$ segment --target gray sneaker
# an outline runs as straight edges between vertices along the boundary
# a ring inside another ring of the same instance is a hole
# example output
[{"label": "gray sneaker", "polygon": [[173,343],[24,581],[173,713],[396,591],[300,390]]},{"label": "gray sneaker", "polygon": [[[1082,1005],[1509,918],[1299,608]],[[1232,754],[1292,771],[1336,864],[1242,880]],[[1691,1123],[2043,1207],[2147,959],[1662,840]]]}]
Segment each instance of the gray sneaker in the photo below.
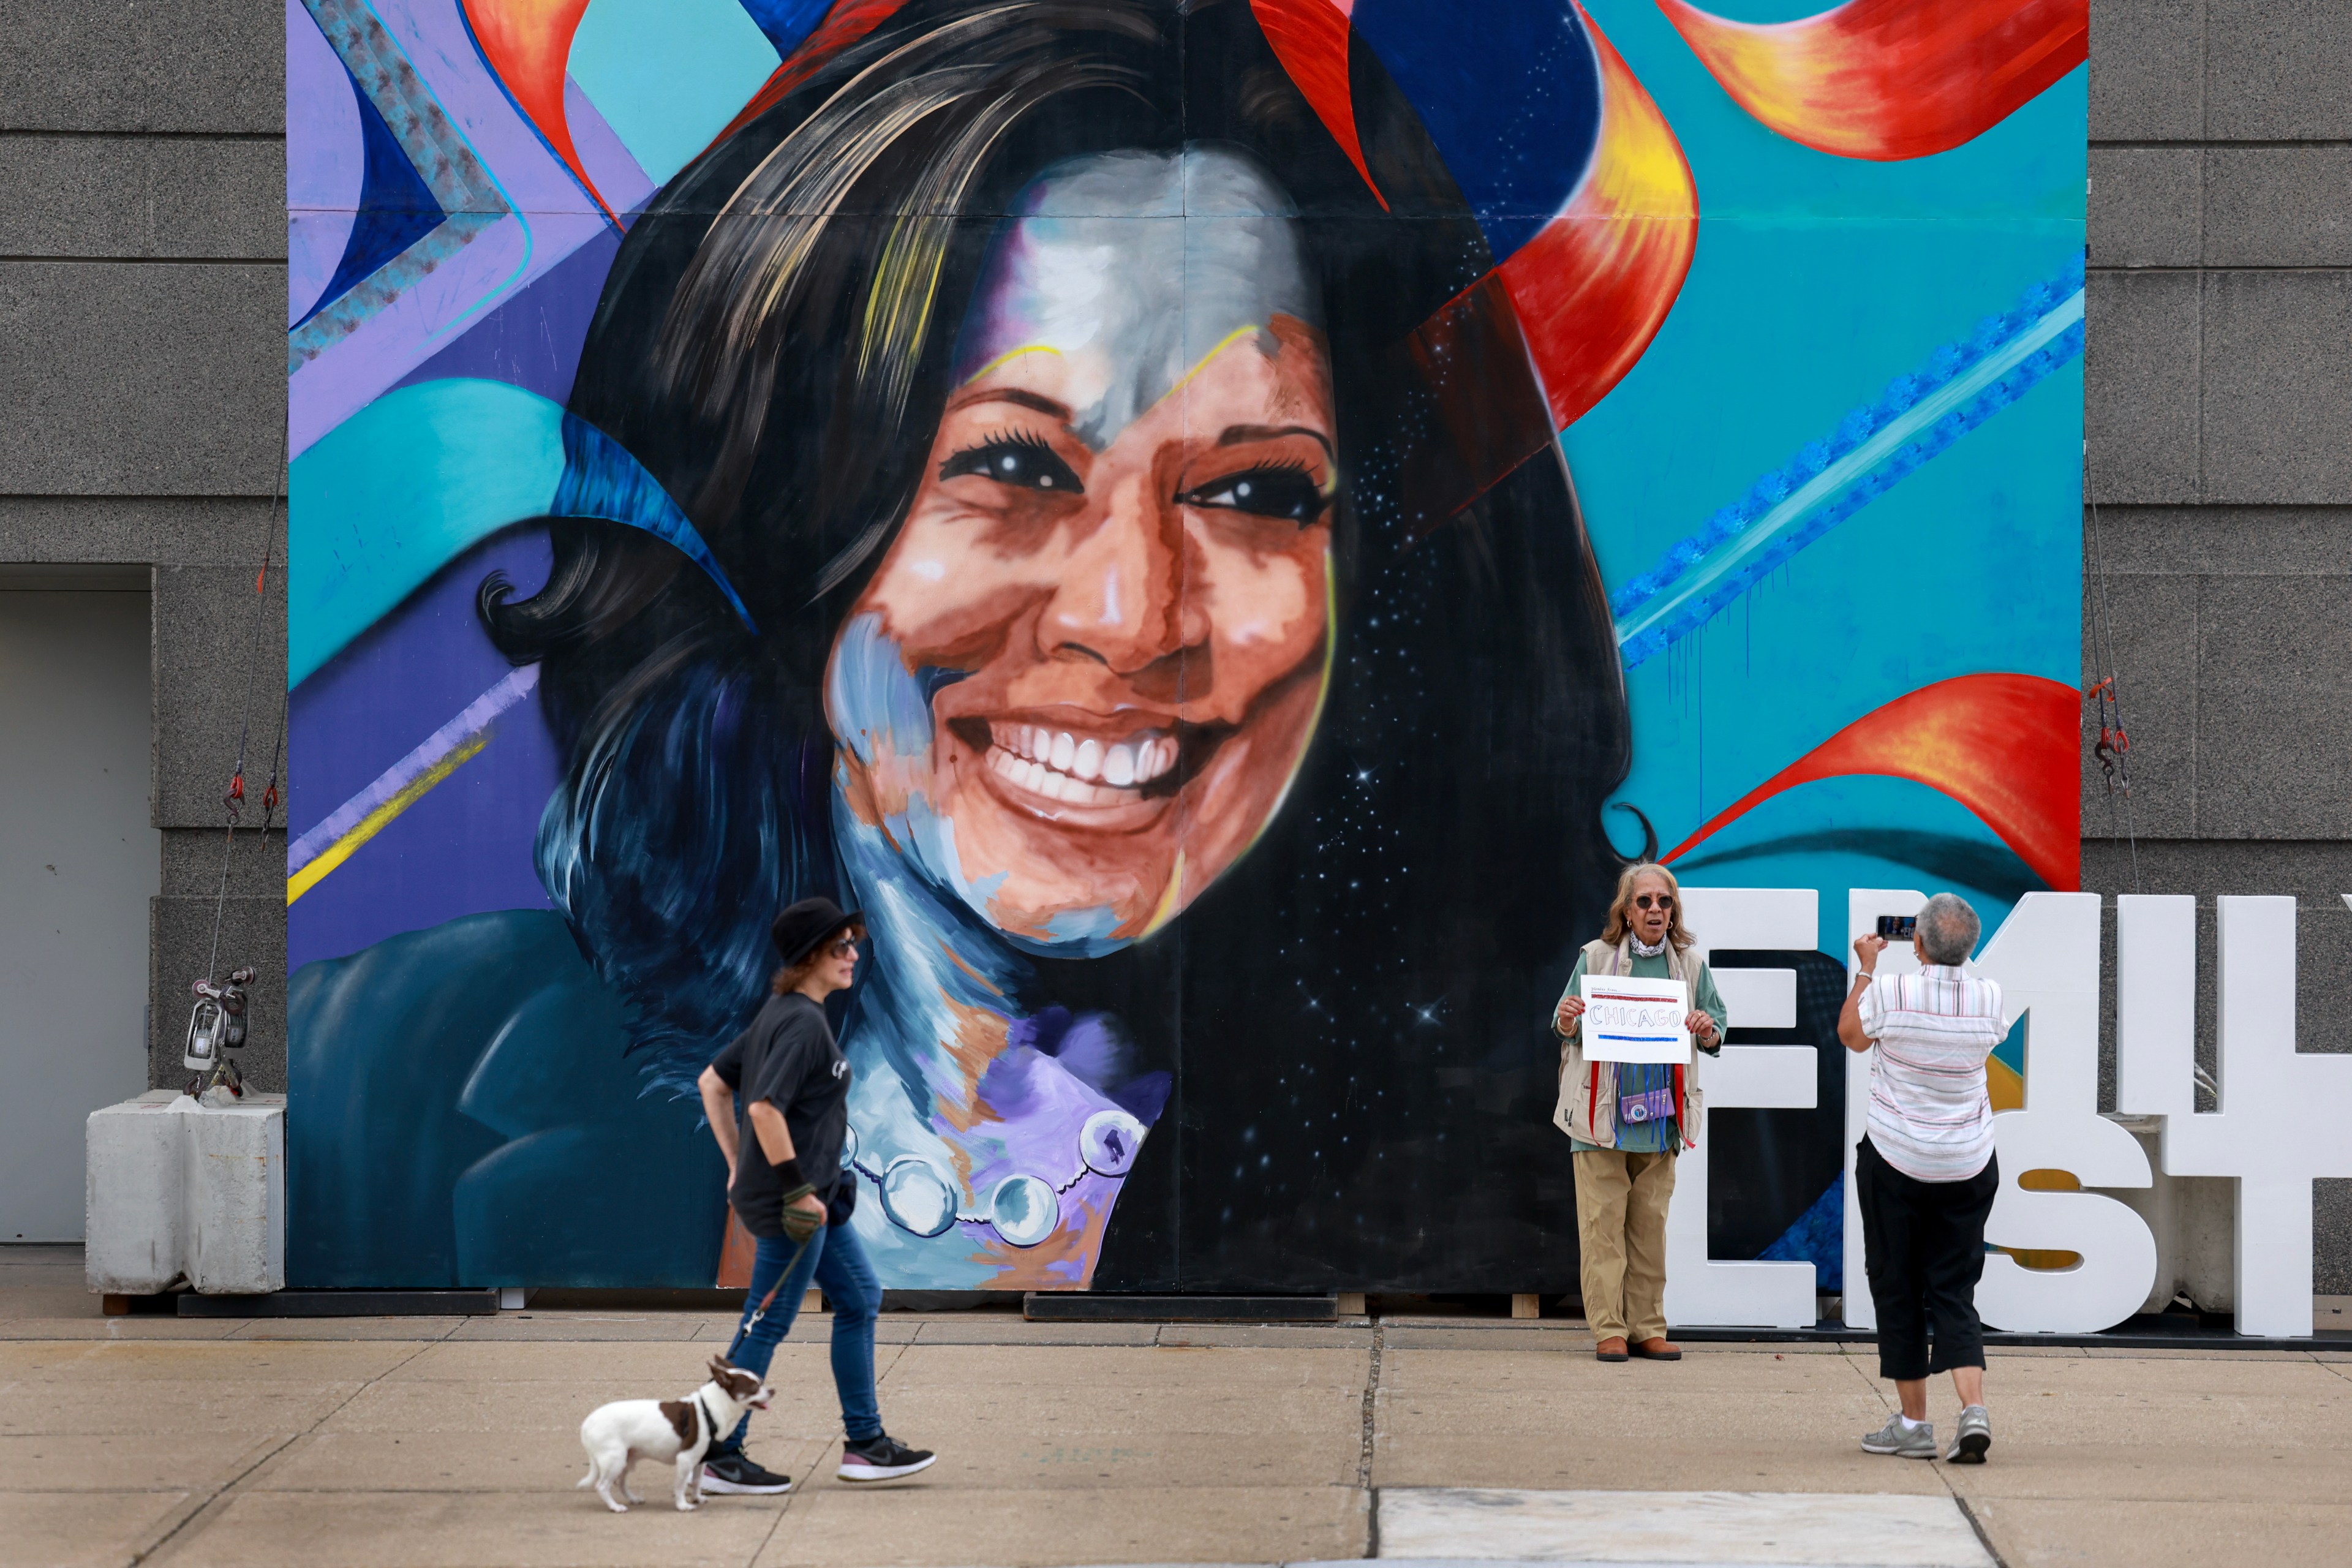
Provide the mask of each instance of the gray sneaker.
[{"label": "gray sneaker", "polygon": [[1906,1429],[1899,1415],[1890,1415],[1885,1427],[1862,1438],[1862,1448],[1868,1453],[1931,1461],[1937,1457],[1937,1450],[1932,1422]]},{"label": "gray sneaker", "polygon": [[1947,1462],[1964,1464],[1983,1464],[1991,1441],[1989,1415],[1982,1405],[1969,1405],[1963,1409],[1958,1418],[1955,1441],[1946,1456]]}]

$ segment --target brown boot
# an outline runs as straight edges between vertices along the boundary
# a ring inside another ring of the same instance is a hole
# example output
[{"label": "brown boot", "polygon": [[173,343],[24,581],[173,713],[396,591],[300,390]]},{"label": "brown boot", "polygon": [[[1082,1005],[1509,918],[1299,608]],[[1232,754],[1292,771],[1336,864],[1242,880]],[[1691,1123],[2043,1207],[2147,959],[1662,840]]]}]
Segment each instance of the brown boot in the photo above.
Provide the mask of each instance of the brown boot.
[{"label": "brown boot", "polygon": [[1671,1362],[1680,1360],[1683,1352],[1680,1348],[1662,1337],[1654,1337],[1639,1342],[1632,1348],[1632,1354],[1642,1358]]},{"label": "brown boot", "polygon": [[1596,1360],[1606,1363],[1622,1363],[1629,1360],[1628,1345],[1625,1338],[1613,1336],[1600,1341],[1595,1349]]}]

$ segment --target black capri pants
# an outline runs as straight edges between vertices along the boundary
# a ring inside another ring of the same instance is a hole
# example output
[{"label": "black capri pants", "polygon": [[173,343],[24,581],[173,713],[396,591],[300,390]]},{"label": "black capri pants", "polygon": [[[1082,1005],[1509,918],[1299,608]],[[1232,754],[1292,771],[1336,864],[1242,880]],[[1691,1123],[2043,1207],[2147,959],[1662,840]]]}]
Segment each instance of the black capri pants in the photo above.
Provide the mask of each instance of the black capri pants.
[{"label": "black capri pants", "polygon": [[1865,1135],[1857,1147],[1856,1193],[1864,1235],[1866,1274],[1878,1321],[1881,1377],[1911,1382],[1954,1368],[1984,1366],[1980,1321],[1972,1296],[1984,1267],[1984,1227],[2000,1185],[1997,1159],[1991,1158],[1977,1175],[1951,1183],[1923,1183],[1888,1165]]}]

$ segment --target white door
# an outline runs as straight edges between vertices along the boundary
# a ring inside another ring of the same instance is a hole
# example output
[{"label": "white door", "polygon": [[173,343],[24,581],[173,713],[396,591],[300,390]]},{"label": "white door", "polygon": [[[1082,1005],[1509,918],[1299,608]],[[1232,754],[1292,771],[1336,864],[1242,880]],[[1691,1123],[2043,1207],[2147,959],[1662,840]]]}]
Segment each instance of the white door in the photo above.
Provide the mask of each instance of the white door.
[{"label": "white door", "polygon": [[84,1128],[89,1112],[145,1089],[149,903],[160,889],[160,835],[151,825],[150,596],[142,569],[120,590],[12,586],[24,581],[109,582],[110,574],[51,574],[0,568],[0,1242],[79,1242],[84,1237]]}]

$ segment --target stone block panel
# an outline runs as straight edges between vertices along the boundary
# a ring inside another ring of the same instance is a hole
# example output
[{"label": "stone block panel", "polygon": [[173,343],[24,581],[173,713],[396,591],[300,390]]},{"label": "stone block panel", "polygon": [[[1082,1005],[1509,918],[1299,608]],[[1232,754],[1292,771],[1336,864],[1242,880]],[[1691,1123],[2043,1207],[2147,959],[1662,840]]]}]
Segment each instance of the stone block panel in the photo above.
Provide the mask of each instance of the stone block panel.
[{"label": "stone block panel", "polygon": [[2089,153],[2090,187],[2087,196],[2088,255],[2091,264],[2103,268],[2181,267],[2198,263],[2200,244],[2200,153],[2194,148],[2094,148]]},{"label": "stone block panel", "polygon": [[2352,267],[2352,145],[2311,147],[2210,148],[2204,152],[2204,230],[2202,260],[2215,267]]},{"label": "stone block panel", "polygon": [[287,835],[282,815],[268,834],[242,825],[230,844],[225,826],[169,828],[162,831],[161,882],[163,896],[212,899],[221,887],[226,868],[227,890],[231,898],[284,898]]},{"label": "stone block panel", "polygon": [[2352,838],[2352,574],[2336,577],[2225,577],[2202,579],[2200,605],[2201,656],[2196,699],[2197,834],[2207,837],[2303,839]]},{"label": "stone block panel", "polygon": [[189,0],[180,5],[127,5],[121,0],[0,0],[0,130],[202,132],[282,134],[284,113],[284,13],[281,6],[247,0]]},{"label": "stone block panel", "polygon": [[222,798],[236,763],[241,730],[245,732],[247,791],[245,821],[257,826],[273,744],[283,719],[286,641],[283,574],[273,574],[267,597],[255,594],[253,558],[260,553],[257,537],[233,564],[162,567],[154,573],[155,766],[154,822],[158,827],[207,829],[225,824]]},{"label": "stone block panel", "polygon": [[[182,1088],[189,1075],[181,1059],[193,1002],[192,981],[205,974],[213,951],[215,911],[219,910],[218,974],[247,963],[258,969],[248,1011],[248,1041],[237,1062],[248,1086],[260,1092],[284,1092],[286,1070],[286,911],[283,898],[231,897],[224,902],[208,894],[202,897],[160,897],[151,901],[150,1085],[156,1088]],[[278,853],[283,864],[282,839]]]},{"label": "stone block panel", "polygon": [[280,259],[285,258],[284,165],[282,142],[239,139],[35,135],[0,135],[0,187],[11,195],[0,210],[0,254],[29,258]]},{"label": "stone block panel", "polygon": [[2210,273],[2201,279],[2203,337],[2201,411],[2203,500],[2251,504],[2352,504],[2352,271],[2251,271]]},{"label": "stone block panel", "polygon": [[2193,141],[2202,132],[2204,88],[2200,56],[2202,0],[2093,0],[2090,6],[2089,126],[2093,141]]},{"label": "stone block panel", "polygon": [[[0,560],[11,563],[109,563],[173,565],[258,560],[266,529],[272,525],[272,502],[267,498],[45,497],[0,496]],[[285,525],[282,502],[274,521],[281,531]]]},{"label": "stone block panel", "polygon": [[2187,837],[2196,832],[2199,578],[2186,576],[2140,576],[2108,580],[2104,596],[2110,657],[2101,662],[2094,613],[2100,608],[2095,583],[2086,597],[2083,633],[2084,689],[2113,672],[2130,747],[2123,762],[2130,784],[2128,797],[2112,791],[2093,751],[2099,731],[2096,704],[2084,703],[2082,833],[2086,840],[2134,832],[2158,837]]},{"label": "stone block panel", "polygon": [[2105,506],[2098,508],[2095,552],[2086,508],[2085,570],[2095,559],[2103,559],[2108,576],[2168,574],[2341,575],[2352,568],[2352,507],[2192,507]]},{"label": "stone block panel", "polygon": [[2100,502],[2186,503],[2200,500],[2199,377],[2201,300],[2194,273],[2095,271],[2088,279],[2085,366],[2085,433],[2089,447],[2091,493]]},{"label": "stone block panel", "polygon": [[281,447],[286,388],[283,354],[284,268],[275,265],[89,262],[0,263],[0,419],[11,437],[0,446],[0,494],[268,494]]},{"label": "stone block panel", "polygon": [[2352,8],[2338,0],[2203,0],[2205,133],[2217,140],[2352,140]]}]

